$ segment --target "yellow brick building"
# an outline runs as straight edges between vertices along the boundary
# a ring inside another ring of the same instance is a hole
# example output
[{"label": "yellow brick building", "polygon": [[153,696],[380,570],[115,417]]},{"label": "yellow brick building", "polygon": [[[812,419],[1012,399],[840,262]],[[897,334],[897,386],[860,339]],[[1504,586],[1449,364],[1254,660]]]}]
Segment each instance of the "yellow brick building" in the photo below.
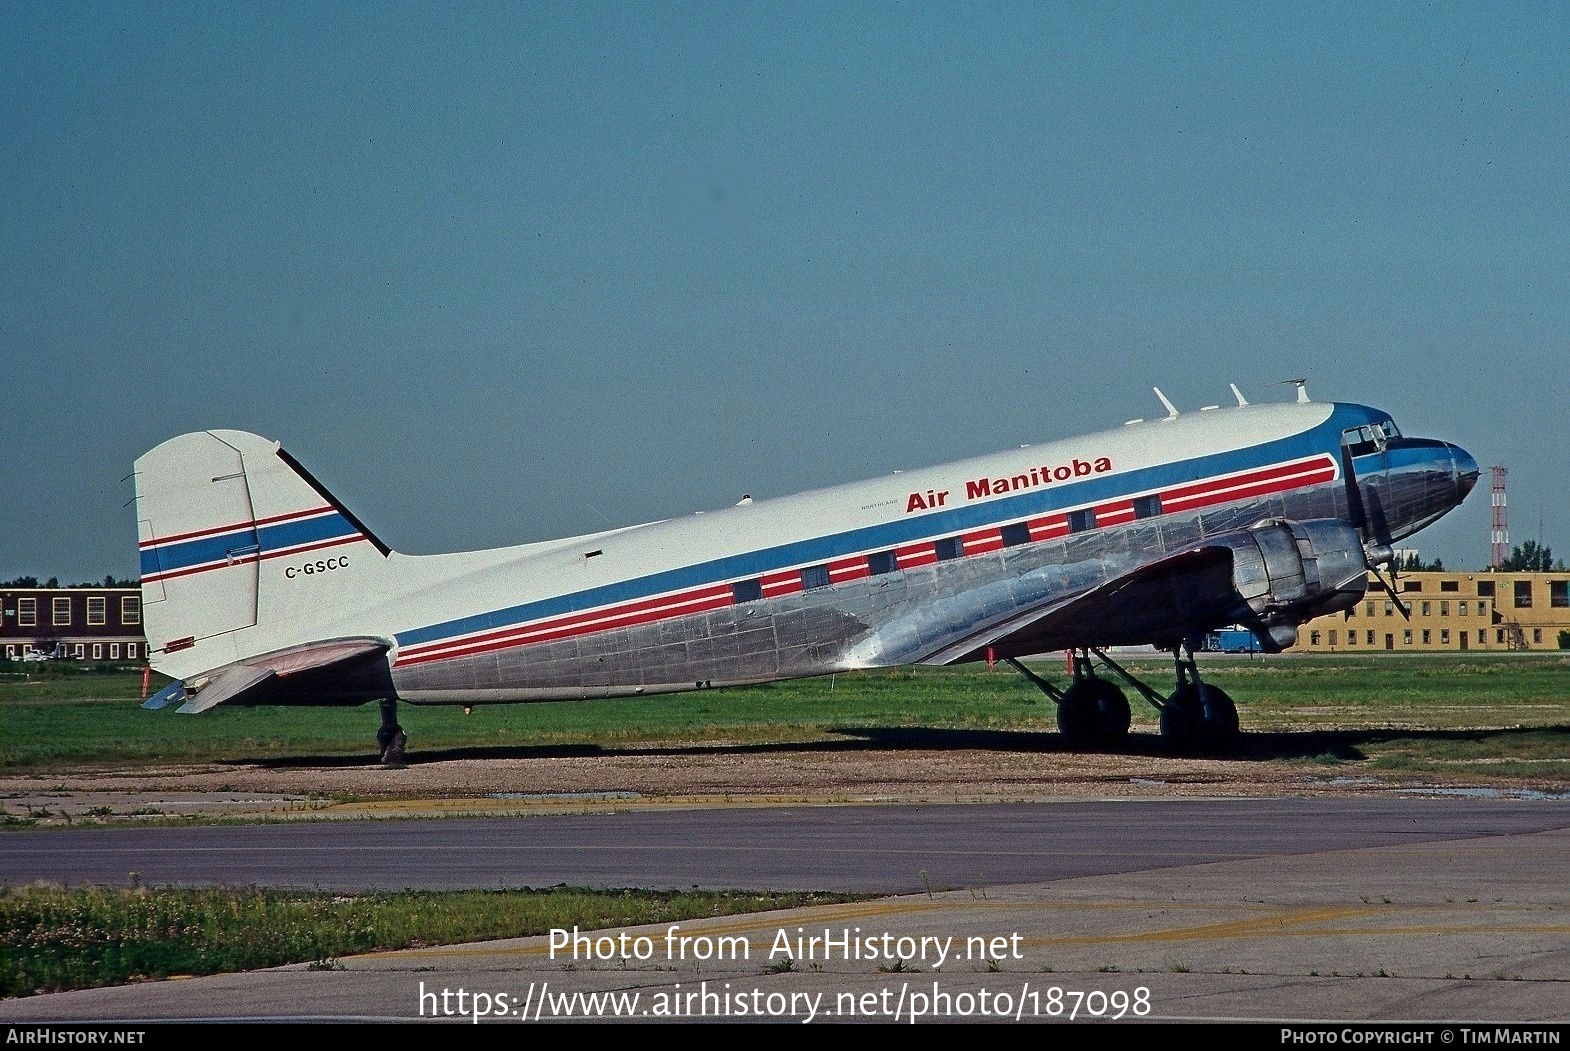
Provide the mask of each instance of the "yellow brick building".
[{"label": "yellow brick building", "polygon": [[1511,572],[1416,572],[1400,575],[1396,585],[1412,616],[1404,620],[1382,583],[1370,575],[1367,596],[1349,613],[1316,618],[1302,626],[1295,651],[1326,652],[1510,650],[1560,649],[1559,632],[1570,631],[1570,572],[1527,573]]}]

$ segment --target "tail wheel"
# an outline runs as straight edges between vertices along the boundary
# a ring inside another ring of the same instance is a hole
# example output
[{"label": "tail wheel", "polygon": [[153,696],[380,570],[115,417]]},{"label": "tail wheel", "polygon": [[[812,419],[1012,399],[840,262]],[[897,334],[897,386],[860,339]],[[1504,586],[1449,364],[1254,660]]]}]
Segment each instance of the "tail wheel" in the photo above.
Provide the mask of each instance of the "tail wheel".
[{"label": "tail wheel", "polygon": [[406,734],[400,729],[395,729],[395,731],[383,745],[381,741],[382,733],[378,734],[379,744],[382,744],[381,763],[388,765],[401,765],[405,760]]},{"label": "tail wheel", "polygon": [[382,721],[376,735],[382,763],[390,766],[403,764],[406,744],[406,735],[397,721],[396,699],[384,698],[380,703]]},{"label": "tail wheel", "polygon": [[1068,687],[1058,705],[1057,719],[1060,732],[1071,747],[1101,748],[1120,745],[1127,737],[1131,719],[1130,707],[1126,697],[1118,687],[1105,679],[1083,678]]},{"label": "tail wheel", "polygon": [[1223,690],[1205,683],[1185,682],[1168,699],[1161,713],[1160,726],[1162,735],[1172,750],[1187,754],[1216,754],[1230,752],[1236,748],[1240,732],[1238,716],[1234,702]]}]

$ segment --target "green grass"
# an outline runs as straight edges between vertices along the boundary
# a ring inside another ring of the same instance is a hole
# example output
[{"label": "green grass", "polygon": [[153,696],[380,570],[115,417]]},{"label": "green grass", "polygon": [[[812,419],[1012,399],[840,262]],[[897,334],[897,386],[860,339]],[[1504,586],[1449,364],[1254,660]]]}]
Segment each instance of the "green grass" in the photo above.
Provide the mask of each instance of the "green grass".
[{"label": "green grass", "polygon": [[[456,707],[399,706],[413,756],[453,750],[510,751],[569,748],[628,749],[704,743],[755,745],[841,740],[870,731],[901,729],[1040,732],[1056,730],[1054,705],[1004,665],[992,672],[978,666],[881,671],[659,697],[477,707],[469,717]],[[1470,747],[1504,758],[1549,760],[1563,754],[1564,736],[1455,738],[1460,731],[1570,727],[1570,657],[1549,654],[1524,658],[1505,655],[1317,655],[1202,659],[1204,674],[1236,698],[1245,731],[1289,734],[1328,731],[1385,731],[1378,741],[1420,740],[1436,760],[1466,761]],[[195,717],[139,709],[140,675],[129,673],[34,675],[31,680],[0,673],[0,769],[12,772],[95,764],[270,760],[286,757],[371,757],[378,716],[375,706],[340,708],[218,708]],[[1124,663],[1159,690],[1170,689],[1171,667],[1167,660],[1139,658]],[[1135,732],[1155,732],[1155,711],[1131,694]],[[1039,667],[1060,683],[1065,681],[1060,664],[1044,662]],[[1526,747],[1532,755],[1498,754],[1501,744]]]},{"label": "green grass", "polygon": [[856,896],[806,893],[600,891],[572,888],[533,890],[371,893],[349,895],[259,889],[75,888],[32,886],[0,889],[0,996],[14,996],[186,975],[222,973],[295,963],[327,963],[339,956],[428,945],[545,934],[554,928],[596,929],[670,922],[854,900]]},{"label": "green grass", "polygon": [[[758,744],[825,740],[848,728],[1053,729],[1054,705],[1015,674],[921,669],[914,672],[876,672],[661,697],[540,704],[479,706],[467,717],[456,707],[400,706],[399,718],[416,751],[555,746],[636,747],[698,741]],[[107,691],[73,700],[57,692],[36,698],[0,683],[0,769],[31,769],[62,764],[173,760],[239,760],[285,756],[368,755],[379,718],[375,707],[215,709],[196,717],[140,710],[133,700],[113,700]]]},{"label": "green grass", "polygon": [[[11,661],[0,661],[0,704],[16,701],[77,700],[93,697],[105,699],[140,699],[141,672],[121,666],[104,664],[78,665],[65,662],[42,664],[29,664]],[[171,680],[155,674],[151,677],[154,689]]]},{"label": "green grass", "polygon": [[[480,706],[468,717],[457,707],[400,706],[399,719],[416,751],[467,748],[586,745],[616,747],[717,740],[762,743],[824,739],[843,727],[1049,728],[1054,708],[1040,693],[1013,673],[979,674],[938,670],[879,672],[659,697],[538,704]],[[0,681],[0,769],[15,770],[78,763],[174,760],[238,760],[284,756],[367,755],[380,718],[374,705],[346,708],[219,708],[194,717],[139,709],[139,680],[86,682],[75,700],[57,687],[35,697],[28,686]]]}]

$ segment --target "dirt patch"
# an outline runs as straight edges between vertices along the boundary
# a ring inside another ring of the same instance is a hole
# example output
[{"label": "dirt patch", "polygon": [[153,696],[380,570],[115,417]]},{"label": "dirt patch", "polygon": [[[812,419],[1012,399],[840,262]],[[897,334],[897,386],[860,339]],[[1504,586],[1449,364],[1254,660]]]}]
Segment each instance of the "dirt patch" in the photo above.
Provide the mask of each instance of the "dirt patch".
[{"label": "dirt patch", "polygon": [[398,770],[333,760],[78,770],[0,777],[0,800],[10,817],[45,824],[183,817],[345,818],[465,813],[519,813],[647,806],[859,802],[990,802],[1063,798],[1259,797],[1376,794],[1433,787],[1422,778],[1352,774],[1345,765],[1120,755],[1002,752],[983,749],[925,750],[727,749],[708,745],[600,755],[419,759]]}]

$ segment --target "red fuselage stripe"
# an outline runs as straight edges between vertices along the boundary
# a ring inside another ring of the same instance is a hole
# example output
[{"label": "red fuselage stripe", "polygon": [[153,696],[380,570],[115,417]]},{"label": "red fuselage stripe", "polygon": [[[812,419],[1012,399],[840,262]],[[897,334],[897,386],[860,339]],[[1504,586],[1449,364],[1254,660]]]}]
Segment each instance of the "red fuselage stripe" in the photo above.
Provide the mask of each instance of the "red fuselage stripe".
[{"label": "red fuselage stripe", "polygon": [[[735,603],[732,585],[728,583],[522,625],[514,625],[468,637],[430,642],[403,649],[394,666],[409,666],[617,629],[724,608]],[[1332,458],[1323,457],[1187,484],[1158,492],[1160,513],[1190,511],[1231,501],[1267,495],[1333,480],[1337,469]],[[831,583],[837,584],[872,576],[865,555],[830,560],[827,567]],[[770,598],[803,591],[799,570],[777,570],[760,577],[763,593]],[[1132,499],[1119,499],[1094,507],[1096,528],[1124,524],[1136,520]],[[985,554],[1005,547],[998,526],[962,534],[963,555]],[[901,570],[937,563],[934,541],[898,548],[895,558]],[[1033,543],[1070,534],[1066,515],[1056,514],[1027,522]]]}]

